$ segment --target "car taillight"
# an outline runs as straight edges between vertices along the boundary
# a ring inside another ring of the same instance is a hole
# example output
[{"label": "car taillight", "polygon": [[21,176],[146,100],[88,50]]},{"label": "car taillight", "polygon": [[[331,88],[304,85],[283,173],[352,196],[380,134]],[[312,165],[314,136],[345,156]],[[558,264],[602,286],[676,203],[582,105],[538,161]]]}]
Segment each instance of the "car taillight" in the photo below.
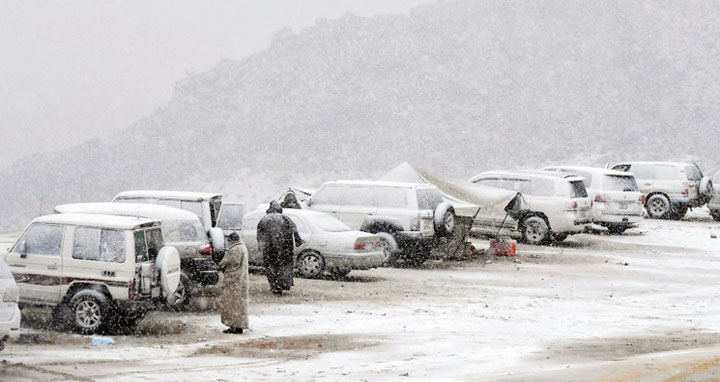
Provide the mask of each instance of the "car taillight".
[{"label": "car taillight", "polygon": [[374,242],[374,246],[375,248],[379,248],[383,245],[382,244],[379,240]]},{"label": "car taillight", "polygon": [[130,283],[128,291],[128,297],[130,300],[134,300],[137,295],[137,288],[136,281],[133,279]]},{"label": "car taillight", "polygon": [[682,195],[684,196],[688,196],[689,194],[689,189],[685,189],[682,191]]},{"label": "car taillight", "polygon": [[206,245],[204,245],[200,251],[200,254],[205,255],[212,255],[212,249],[210,245],[208,244]]},{"label": "car taillight", "polygon": [[604,203],[605,201],[604,197],[600,194],[597,194],[594,199],[594,202],[600,203]]},{"label": "car taillight", "polygon": [[640,204],[645,204],[646,200],[646,196],[644,195],[640,195],[639,200],[638,200]]},{"label": "car taillight", "polygon": [[578,207],[578,203],[577,202],[573,202],[569,204],[567,208],[568,211],[577,211]]},{"label": "car taillight", "polygon": [[361,242],[357,243],[357,241],[354,246],[354,249],[357,250],[363,250],[366,248],[366,244],[365,242]]},{"label": "car taillight", "polygon": [[3,302],[11,302],[18,303],[19,301],[19,293],[18,288],[14,287],[11,287],[6,289],[3,298]]}]

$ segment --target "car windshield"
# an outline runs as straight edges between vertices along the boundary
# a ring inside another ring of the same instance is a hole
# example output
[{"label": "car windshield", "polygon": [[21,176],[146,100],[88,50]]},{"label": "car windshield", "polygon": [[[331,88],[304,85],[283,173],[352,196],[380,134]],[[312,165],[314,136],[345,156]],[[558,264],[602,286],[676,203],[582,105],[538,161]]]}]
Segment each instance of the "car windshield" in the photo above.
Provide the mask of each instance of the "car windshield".
[{"label": "car windshield", "polygon": [[605,189],[611,191],[625,191],[627,192],[638,191],[638,186],[636,181],[634,177],[630,176],[620,175],[606,175],[604,185],[605,183]]},{"label": "car windshield", "polygon": [[328,215],[322,214],[313,217],[313,221],[318,227],[324,231],[329,232],[342,232],[351,231],[351,228],[342,222],[335,218]]},{"label": "car windshield", "polygon": [[11,273],[9,268],[5,262],[1,261],[0,262],[0,279],[12,279],[13,277]]},{"label": "car windshield", "polygon": [[438,190],[434,189],[417,189],[417,196],[418,208],[422,210],[435,210],[439,204],[443,202],[442,194]]},{"label": "car windshield", "polygon": [[570,181],[570,197],[573,198],[583,198],[588,196],[585,185],[583,181]]}]

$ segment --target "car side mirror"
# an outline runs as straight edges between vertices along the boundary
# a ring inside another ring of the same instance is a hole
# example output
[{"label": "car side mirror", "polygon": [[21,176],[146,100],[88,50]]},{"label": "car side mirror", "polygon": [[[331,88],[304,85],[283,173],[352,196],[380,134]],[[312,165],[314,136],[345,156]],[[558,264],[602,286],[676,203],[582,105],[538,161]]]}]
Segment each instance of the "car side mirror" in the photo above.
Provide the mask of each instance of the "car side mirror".
[{"label": "car side mirror", "polygon": [[27,258],[26,247],[26,243],[24,240],[18,244],[17,252],[19,253],[21,258]]},{"label": "car side mirror", "polygon": [[307,204],[307,206],[311,206],[312,204],[312,199],[313,198],[309,197],[306,202]]}]

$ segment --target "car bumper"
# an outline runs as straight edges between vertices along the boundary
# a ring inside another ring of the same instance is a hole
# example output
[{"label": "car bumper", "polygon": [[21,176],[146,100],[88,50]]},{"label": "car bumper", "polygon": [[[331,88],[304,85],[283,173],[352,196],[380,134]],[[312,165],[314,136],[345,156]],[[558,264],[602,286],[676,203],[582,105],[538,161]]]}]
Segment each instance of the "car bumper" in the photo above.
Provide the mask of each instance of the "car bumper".
[{"label": "car bumper", "polygon": [[384,254],[381,250],[376,252],[358,253],[324,254],[326,266],[328,268],[338,268],[354,270],[362,270],[380,267],[384,260]]},{"label": "car bumper", "polygon": [[593,222],[600,224],[606,223],[613,224],[619,224],[629,226],[634,226],[643,220],[643,207],[637,203],[636,207],[625,209],[609,209],[602,206],[594,207],[593,210]]},{"label": "car bumper", "polygon": [[21,313],[17,304],[13,303],[5,303],[2,309],[6,309],[10,310],[9,317],[2,317],[7,319],[0,322],[0,340],[8,336],[8,338],[17,338],[19,335],[20,329]]}]

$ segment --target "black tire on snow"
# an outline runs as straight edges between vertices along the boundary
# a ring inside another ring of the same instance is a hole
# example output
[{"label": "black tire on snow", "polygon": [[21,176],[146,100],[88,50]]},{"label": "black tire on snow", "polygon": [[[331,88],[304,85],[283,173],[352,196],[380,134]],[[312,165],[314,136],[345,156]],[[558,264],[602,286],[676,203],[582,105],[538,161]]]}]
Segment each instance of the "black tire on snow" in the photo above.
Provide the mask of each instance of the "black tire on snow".
[{"label": "black tire on snow", "polygon": [[434,226],[436,234],[441,237],[451,238],[454,232],[457,221],[454,209],[451,204],[447,202],[443,202],[436,207],[433,217]]},{"label": "black tire on snow", "polygon": [[94,291],[88,290],[82,290],[75,294],[71,300],[70,305],[73,315],[73,325],[75,330],[82,334],[93,334],[105,329],[110,308],[109,304],[105,297]]},{"label": "black tire on snow", "polygon": [[298,261],[296,265],[299,273],[302,277],[309,278],[317,278],[321,277],[324,273],[325,269],[325,263],[324,259],[322,255],[316,252],[312,251],[307,251],[298,256]]},{"label": "black tire on snow", "polygon": [[551,236],[551,230],[546,220],[539,216],[534,215],[525,218],[522,223],[522,235],[525,242],[531,244],[539,245],[546,244],[549,240]]},{"label": "black tire on snow", "polygon": [[647,199],[646,204],[646,208],[648,215],[652,218],[661,219],[668,218],[672,210],[671,206],[670,201],[666,195],[660,194],[654,194]]}]

